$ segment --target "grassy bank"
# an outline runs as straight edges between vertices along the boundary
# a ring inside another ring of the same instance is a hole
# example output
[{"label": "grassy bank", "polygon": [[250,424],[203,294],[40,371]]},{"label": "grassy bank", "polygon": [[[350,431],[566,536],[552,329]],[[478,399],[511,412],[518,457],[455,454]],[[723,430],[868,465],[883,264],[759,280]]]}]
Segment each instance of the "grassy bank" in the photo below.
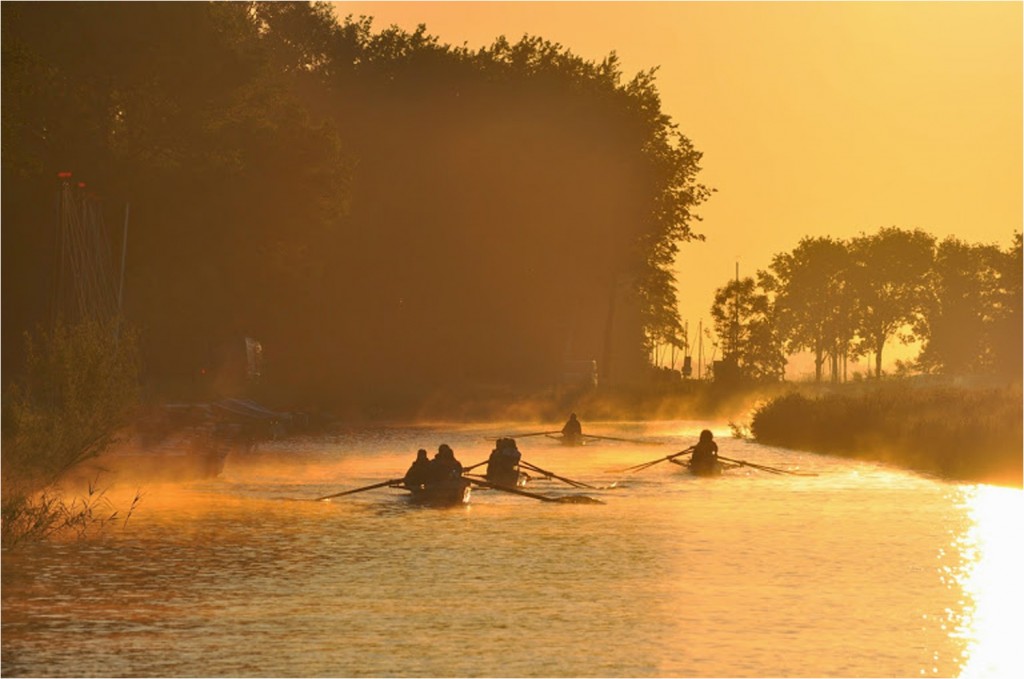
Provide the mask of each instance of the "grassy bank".
[{"label": "grassy bank", "polygon": [[1020,387],[980,388],[918,386],[899,380],[816,396],[793,392],[776,398],[755,410],[750,429],[759,443],[890,463],[955,480],[979,481],[1022,487],[1022,396]]}]

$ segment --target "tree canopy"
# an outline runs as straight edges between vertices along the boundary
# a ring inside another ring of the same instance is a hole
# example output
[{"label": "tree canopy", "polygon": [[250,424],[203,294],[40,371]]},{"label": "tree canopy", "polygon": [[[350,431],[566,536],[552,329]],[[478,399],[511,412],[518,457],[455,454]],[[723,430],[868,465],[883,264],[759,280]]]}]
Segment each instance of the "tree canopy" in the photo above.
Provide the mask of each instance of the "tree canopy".
[{"label": "tree canopy", "polygon": [[971,244],[952,237],[939,243],[925,231],[887,227],[846,241],[827,237],[804,237],[792,251],[774,255],[769,270],[758,272],[758,280],[731,281],[718,290],[711,312],[726,353],[748,379],[778,379],[783,372],[770,370],[771,358],[784,350],[790,355],[805,350],[814,355],[816,381],[822,380],[828,362],[833,382],[846,378],[846,359],[872,355],[875,377],[881,377],[883,350],[892,339],[905,343],[919,339],[922,348],[911,368],[930,373],[1001,376],[1010,382],[1021,380],[1022,236],[1016,232],[1012,245],[1004,250],[989,244]]},{"label": "tree canopy", "polygon": [[[370,18],[337,20],[327,5],[298,3],[4,3],[3,7],[3,265],[5,293],[4,358],[17,358],[19,333],[45,317],[54,250],[53,209],[57,171],[71,171],[101,195],[114,223],[131,204],[123,312],[141,328],[145,376],[153,389],[189,391],[218,372],[249,335],[265,345],[268,378],[281,393],[321,402],[354,394],[420,393],[446,385],[490,383],[533,385],[552,381],[564,359],[604,358],[609,322],[634,324],[632,353],[644,355],[646,336],[679,325],[672,264],[680,243],[695,238],[696,209],[711,193],[697,179],[701,155],[662,110],[653,69],[624,80],[614,54],[593,63],[535,35],[512,43],[503,37],[479,51],[443,45],[425,30],[374,29]],[[630,280],[637,314],[615,313],[616,285]]]}]

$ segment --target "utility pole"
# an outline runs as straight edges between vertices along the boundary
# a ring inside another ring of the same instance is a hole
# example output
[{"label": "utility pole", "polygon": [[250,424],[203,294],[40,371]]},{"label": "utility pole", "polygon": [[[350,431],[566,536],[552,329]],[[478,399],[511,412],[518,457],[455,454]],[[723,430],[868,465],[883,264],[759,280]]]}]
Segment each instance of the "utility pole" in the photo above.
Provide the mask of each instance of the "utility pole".
[{"label": "utility pole", "polygon": [[739,306],[739,263],[737,259],[735,266],[735,271],[736,293],[734,299],[734,318],[732,330],[731,353],[734,359],[738,351]]},{"label": "utility pole", "polygon": [[697,375],[699,381],[702,377],[703,355],[703,343],[702,320],[701,318],[699,321],[699,328],[698,332],[699,336],[698,345],[698,362]]}]

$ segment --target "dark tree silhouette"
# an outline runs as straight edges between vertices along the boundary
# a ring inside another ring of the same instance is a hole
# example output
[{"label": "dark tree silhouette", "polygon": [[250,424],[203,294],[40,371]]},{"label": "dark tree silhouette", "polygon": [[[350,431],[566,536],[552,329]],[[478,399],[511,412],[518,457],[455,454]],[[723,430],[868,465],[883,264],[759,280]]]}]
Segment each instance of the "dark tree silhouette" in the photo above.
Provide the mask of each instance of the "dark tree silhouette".
[{"label": "dark tree silhouette", "polygon": [[[678,323],[672,265],[680,243],[701,237],[690,229],[710,191],[696,181],[701,155],[661,110],[653,70],[623,82],[614,54],[599,63],[584,61],[559,45],[531,36],[476,51],[443,45],[423,27],[410,33],[392,27],[375,33],[370,19],[337,21],[327,5],[298,3],[4,3],[3,8],[3,269],[5,294],[4,361],[16,366],[20,331],[46,315],[56,173],[68,169],[103,194],[113,221],[131,203],[124,311],[142,330],[145,378],[155,393],[193,393],[218,386],[211,381],[249,334],[263,341],[267,386],[283,397],[313,401],[417,398],[432,390],[481,384],[528,386],[551,383],[565,358],[601,358],[604,371],[645,357],[645,338]],[[622,356],[605,351],[611,336],[627,338]]]},{"label": "dark tree silhouette", "polygon": [[717,290],[711,310],[715,332],[722,342],[724,357],[735,362],[741,377],[751,381],[777,381],[783,377],[786,362],[776,324],[773,317],[774,308],[769,295],[761,284],[751,277],[731,281]]},{"label": "dark tree silhouette", "polygon": [[[875,235],[862,235],[852,240],[850,247],[855,262],[850,278],[856,303],[857,333],[861,340],[861,348],[874,354],[876,377],[881,377],[884,344],[903,329],[913,326],[921,316],[928,292],[928,275],[932,267],[934,237],[920,230],[910,231],[890,227],[880,229]],[[913,340],[913,335],[903,334],[898,337],[905,343]]]}]

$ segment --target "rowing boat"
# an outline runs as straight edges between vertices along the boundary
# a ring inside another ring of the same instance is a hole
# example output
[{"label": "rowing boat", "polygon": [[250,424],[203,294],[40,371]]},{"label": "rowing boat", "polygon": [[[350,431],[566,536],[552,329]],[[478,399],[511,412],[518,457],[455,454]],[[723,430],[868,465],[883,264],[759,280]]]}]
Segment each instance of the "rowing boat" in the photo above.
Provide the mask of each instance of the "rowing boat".
[{"label": "rowing boat", "polygon": [[492,484],[505,487],[525,487],[530,479],[529,475],[515,468],[510,469],[489,469],[483,478]]},{"label": "rowing boat", "polygon": [[460,477],[456,482],[429,486],[420,486],[406,489],[410,491],[410,501],[416,504],[438,507],[455,506],[469,504],[471,496],[471,483],[467,480]]},{"label": "rowing boat", "polygon": [[564,446],[569,446],[574,447],[586,445],[585,434],[578,437],[562,435],[547,435],[547,437],[557,441]]},{"label": "rowing boat", "polygon": [[721,475],[724,467],[721,462],[715,461],[709,465],[703,465],[698,467],[692,465],[691,461],[683,461],[672,459],[671,462],[687,469],[691,475],[701,477],[713,477]]}]

